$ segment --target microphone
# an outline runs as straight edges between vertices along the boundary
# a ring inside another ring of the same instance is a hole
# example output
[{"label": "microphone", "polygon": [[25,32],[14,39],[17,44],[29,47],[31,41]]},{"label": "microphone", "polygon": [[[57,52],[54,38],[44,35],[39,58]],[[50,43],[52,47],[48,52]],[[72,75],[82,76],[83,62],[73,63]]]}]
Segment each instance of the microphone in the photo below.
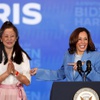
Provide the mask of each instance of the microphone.
[{"label": "microphone", "polygon": [[87,68],[85,72],[87,72],[86,76],[87,75],[91,72],[92,69],[91,66],[91,61],[89,60],[88,59],[86,63],[87,67]]},{"label": "microphone", "polygon": [[82,77],[82,73],[80,72],[83,72],[82,68],[82,64],[81,60],[78,60],[77,63],[77,70]]}]

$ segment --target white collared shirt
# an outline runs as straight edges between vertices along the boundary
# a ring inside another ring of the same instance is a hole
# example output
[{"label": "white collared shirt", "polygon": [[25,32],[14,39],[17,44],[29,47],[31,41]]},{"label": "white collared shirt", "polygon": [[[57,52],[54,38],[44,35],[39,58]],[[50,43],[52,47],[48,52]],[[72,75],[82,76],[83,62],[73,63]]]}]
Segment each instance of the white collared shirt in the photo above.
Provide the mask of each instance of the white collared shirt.
[{"label": "white collared shirt", "polygon": [[[23,62],[20,64],[19,65],[14,62],[13,63],[16,70],[20,73],[26,76],[29,80],[30,81],[31,81],[31,77],[29,72],[30,70],[30,64],[29,60],[25,54],[26,53],[22,53],[23,55]],[[12,84],[17,84],[15,83],[19,82],[15,76],[11,74],[12,75],[9,75],[3,82],[2,80],[2,84],[9,84],[7,85]],[[3,65],[4,59],[2,63],[0,63],[0,75],[4,73],[5,72],[6,72],[8,64],[8,63],[4,65],[4,63]]]}]

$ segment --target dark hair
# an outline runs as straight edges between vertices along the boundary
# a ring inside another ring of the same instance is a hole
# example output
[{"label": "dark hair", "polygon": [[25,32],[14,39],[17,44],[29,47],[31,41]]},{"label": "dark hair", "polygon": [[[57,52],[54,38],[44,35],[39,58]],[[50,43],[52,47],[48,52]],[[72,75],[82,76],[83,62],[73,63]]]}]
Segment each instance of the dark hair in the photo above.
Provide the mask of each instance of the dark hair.
[{"label": "dark hair", "polygon": [[[18,64],[22,63],[23,61],[23,57],[22,52],[24,52],[30,61],[31,59],[28,55],[21,47],[19,44],[19,40],[18,31],[16,27],[9,21],[6,21],[6,23],[5,21],[1,27],[0,36],[1,39],[3,32],[6,30],[4,29],[12,28],[16,34],[17,39],[14,46],[11,58],[11,60]],[[5,51],[3,43],[1,41],[0,46],[0,50],[1,48],[0,53],[0,64],[2,61],[2,51],[4,52],[5,60],[4,58],[4,63],[5,65],[8,61],[8,59],[6,51]],[[15,53],[15,55],[13,58],[13,54]]]},{"label": "dark hair", "polygon": [[78,41],[78,37],[80,33],[81,32],[85,31],[87,33],[88,39],[88,44],[86,52],[87,50],[87,52],[91,51],[95,51],[96,49],[91,37],[90,33],[87,29],[83,27],[78,27],[80,28],[76,28],[72,33],[69,39],[69,46],[68,50],[70,54],[72,54],[76,52],[76,44]]}]

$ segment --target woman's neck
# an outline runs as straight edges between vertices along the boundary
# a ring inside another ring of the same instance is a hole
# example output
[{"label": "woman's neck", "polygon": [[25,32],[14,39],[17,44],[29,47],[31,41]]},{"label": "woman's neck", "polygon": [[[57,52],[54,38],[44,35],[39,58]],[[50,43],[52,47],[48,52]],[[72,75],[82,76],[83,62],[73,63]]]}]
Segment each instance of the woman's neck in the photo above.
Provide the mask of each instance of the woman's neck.
[{"label": "woman's neck", "polygon": [[83,55],[84,52],[76,52],[77,55]]}]

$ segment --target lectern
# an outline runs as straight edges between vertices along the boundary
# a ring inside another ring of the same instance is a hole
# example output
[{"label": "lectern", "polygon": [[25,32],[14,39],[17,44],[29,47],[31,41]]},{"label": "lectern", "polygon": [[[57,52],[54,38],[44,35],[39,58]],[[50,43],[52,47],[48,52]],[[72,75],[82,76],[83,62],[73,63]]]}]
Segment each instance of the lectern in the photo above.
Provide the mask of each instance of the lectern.
[{"label": "lectern", "polygon": [[100,82],[54,82],[51,89],[50,100],[100,100]]}]

